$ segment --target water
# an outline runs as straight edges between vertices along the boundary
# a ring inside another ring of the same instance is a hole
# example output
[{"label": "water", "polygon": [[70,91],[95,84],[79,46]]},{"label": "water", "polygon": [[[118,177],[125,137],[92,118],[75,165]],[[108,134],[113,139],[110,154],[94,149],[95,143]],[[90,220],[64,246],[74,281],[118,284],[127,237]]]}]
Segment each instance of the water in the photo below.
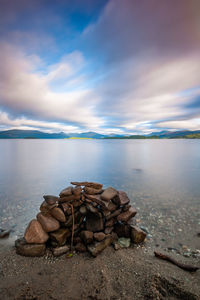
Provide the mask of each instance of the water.
[{"label": "water", "polygon": [[56,195],[72,181],[94,181],[102,183],[106,186],[111,186],[127,191],[129,196],[140,212],[139,217],[144,220],[148,214],[147,209],[153,211],[157,208],[170,214],[169,208],[192,207],[195,212],[198,208],[200,197],[200,140],[0,140],[0,227],[13,227],[16,233],[22,233],[27,224],[37,213],[44,194],[52,194]]}]

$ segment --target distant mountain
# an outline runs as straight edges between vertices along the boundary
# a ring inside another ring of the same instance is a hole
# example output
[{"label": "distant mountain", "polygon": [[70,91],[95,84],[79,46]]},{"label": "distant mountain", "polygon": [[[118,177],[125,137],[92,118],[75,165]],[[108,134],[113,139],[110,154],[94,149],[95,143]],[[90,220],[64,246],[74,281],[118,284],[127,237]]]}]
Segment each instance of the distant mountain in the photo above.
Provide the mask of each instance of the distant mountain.
[{"label": "distant mountain", "polygon": [[35,130],[19,130],[15,129],[13,130],[1,131],[0,134],[0,139],[37,139],[59,139],[68,138],[69,136],[62,132],[58,133],[47,133]]},{"label": "distant mountain", "polygon": [[167,131],[158,132],[147,135],[116,135],[112,134],[108,135],[104,135],[94,132],[74,133],[66,134],[62,132],[58,133],[47,133],[35,130],[21,130],[16,129],[12,130],[0,131],[0,139],[54,139],[77,138],[82,138],[105,139],[163,139],[168,138],[166,139],[183,138],[200,138],[200,130],[194,131],[177,131],[173,132]]}]

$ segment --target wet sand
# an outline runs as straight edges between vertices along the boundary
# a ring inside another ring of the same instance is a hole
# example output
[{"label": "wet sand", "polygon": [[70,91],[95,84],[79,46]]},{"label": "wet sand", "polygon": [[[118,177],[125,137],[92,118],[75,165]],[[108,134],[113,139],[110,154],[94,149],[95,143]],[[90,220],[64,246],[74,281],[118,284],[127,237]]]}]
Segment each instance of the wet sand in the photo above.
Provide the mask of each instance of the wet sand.
[{"label": "wet sand", "polygon": [[65,300],[96,299],[100,300],[111,299],[189,299],[200,299],[200,270],[194,273],[187,272],[167,262],[154,257],[153,251],[157,250],[167,254],[183,263],[194,265],[200,267],[200,238],[198,234],[199,226],[199,218],[198,203],[192,205],[185,203],[168,203],[164,201],[158,205],[151,201],[142,201],[136,198],[134,202],[138,210],[137,218],[137,224],[143,227],[148,233],[146,241],[143,245],[115,251],[112,247],[108,247],[97,258],[93,258],[86,254],[76,254],[71,258],[62,257],[54,258],[50,254],[40,258],[28,258],[17,255],[13,246],[14,236],[6,240],[1,240],[0,259],[0,291],[1,299],[44,299]]}]

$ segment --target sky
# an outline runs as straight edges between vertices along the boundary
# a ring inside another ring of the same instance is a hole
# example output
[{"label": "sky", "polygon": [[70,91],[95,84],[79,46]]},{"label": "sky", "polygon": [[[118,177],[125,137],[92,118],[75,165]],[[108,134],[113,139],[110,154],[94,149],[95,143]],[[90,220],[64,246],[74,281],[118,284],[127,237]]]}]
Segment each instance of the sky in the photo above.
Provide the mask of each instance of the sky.
[{"label": "sky", "polygon": [[200,0],[73,0],[0,0],[0,130],[19,129],[39,130],[47,132],[63,132],[67,133],[93,131],[105,134],[113,133],[118,134],[147,134],[153,132],[169,130],[200,130]]}]

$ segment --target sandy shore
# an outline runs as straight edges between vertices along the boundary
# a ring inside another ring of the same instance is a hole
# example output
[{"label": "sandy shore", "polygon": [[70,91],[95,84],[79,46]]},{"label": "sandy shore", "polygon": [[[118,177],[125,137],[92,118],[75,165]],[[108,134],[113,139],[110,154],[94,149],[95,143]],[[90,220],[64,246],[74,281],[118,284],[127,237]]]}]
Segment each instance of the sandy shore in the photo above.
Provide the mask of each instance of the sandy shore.
[{"label": "sandy shore", "polygon": [[[49,255],[39,258],[29,258],[16,255],[14,248],[6,245],[1,247],[0,256],[1,267],[0,268],[0,297],[2,300],[11,299],[50,299],[61,300],[100,299],[104,300],[109,299],[188,299],[199,299],[200,293],[200,270],[194,273],[187,272],[167,262],[155,258],[152,250],[151,252],[147,246],[149,242],[147,241],[146,245],[116,251],[111,247],[107,248],[103,253],[96,258],[89,257],[89,254],[83,254],[75,255],[71,258],[66,258],[66,256],[55,258]],[[172,253],[171,256],[182,262],[198,265],[198,259],[193,257],[188,258]]]}]

